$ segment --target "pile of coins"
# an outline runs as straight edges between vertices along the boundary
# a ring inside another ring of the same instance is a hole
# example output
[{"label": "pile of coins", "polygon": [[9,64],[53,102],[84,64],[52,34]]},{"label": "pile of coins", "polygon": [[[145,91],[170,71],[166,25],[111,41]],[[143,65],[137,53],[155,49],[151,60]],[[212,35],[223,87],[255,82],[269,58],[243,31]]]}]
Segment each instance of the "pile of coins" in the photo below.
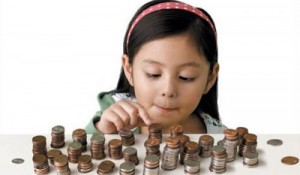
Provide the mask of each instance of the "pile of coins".
[{"label": "pile of coins", "polygon": [[42,154],[46,156],[47,154],[46,141],[46,137],[41,135],[38,135],[32,138],[33,147],[32,151],[33,155]]},{"label": "pile of coins", "polygon": [[223,146],[217,145],[218,146],[214,146],[212,150],[212,154],[211,163],[209,169],[211,172],[218,173],[222,173],[226,171],[226,167],[227,155],[226,150]]},{"label": "pile of coins", "polygon": [[236,130],[238,132],[239,136],[239,141],[238,145],[240,145],[242,142],[242,140],[245,134],[248,134],[248,129],[244,127],[237,127]]},{"label": "pile of coins", "polygon": [[92,171],[93,167],[92,159],[90,155],[81,155],[78,159],[78,167],[77,167],[79,172],[84,173],[86,173]]},{"label": "pile of coins", "polygon": [[135,173],[135,164],[132,162],[123,162],[120,166],[120,172],[119,170],[120,175],[134,175]]},{"label": "pile of coins", "polygon": [[117,139],[113,139],[109,141],[108,146],[108,151],[109,157],[111,157],[113,159],[121,159],[122,157],[122,144],[121,140]]},{"label": "pile of coins", "polygon": [[199,155],[204,158],[209,157],[210,157],[212,153],[212,149],[214,144],[214,138],[212,136],[208,135],[203,135],[199,137],[199,139],[198,143],[200,148]]},{"label": "pile of coins", "polygon": [[37,154],[33,156],[32,161],[33,159],[34,168],[34,172],[39,175],[47,174],[49,171],[49,167],[48,160],[46,156],[42,154]]},{"label": "pile of coins", "polygon": [[255,167],[257,166],[259,162],[258,161],[258,153],[256,152],[245,152],[243,155],[243,165],[250,167]]},{"label": "pile of coins", "polygon": [[103,161],[98,165],[97,174],[100,175],[107,175],[112,173],[115,167],[115,166],[114,162],[113,162],[109,160],[105,160]]},{"label": "pile of coins", "polygon": [[155,138],[150,138],[144,142],[144,145],[146,149],[146,155],[153,154],[158,156],[159,158],[161,154],[160,149],[160,140],[159,140]]},{"label": "pile of coins", "polygon": [[180,155],[180,159],[179,163],[183,165],[187,160],[191,160],[199,162],[199,146],[197,142],[190,141],[186,143],[183,149],[183,150]]},{"label": "pile of coins", "polygon": [[81,143],[77,142],[74,142],[70,143],[67,150],[68,154],[68,158],[71,163],[77,163],[78,161],[78,159],[81,155],[82,151],[82,147]]},{"label": "pile of coins", "polygon": [[232,129],[225,129],[224,132],[225,137],[224,138],[223,142],[223,146],[226,150],[227,154],[227,161],[230,162],[235,160],[236,158],[237,150],[237,146],[239,142],[239,135],[237,131]]},{"label": "pile of coins", "polygon": [[165,145],[162,157],[162,163],[161,165],[162,169],[167,170],[172,170],[176,168],[177,167],[178,157],[180,151],[180,147],[179,140],[175,138],[169,137],[168,137],[164,140],[166,141],[166,145]]},{"label": "pile of coins", "polygon": [[133,147],[128,147],[124,149],[123,152],[123,156],[125,161],[128,162],[132,162],[136,165],[140,164],[139,163],[139,160],[137,154],[137,149]]},{"label": "pile of coins", "polygon": [[100,133],[95,133],[95,135],[94,133],[90,139],[90,149],[92,158],[98,160],[102,159],[106,157],[105,150],[105,137],[99,134]]},{"label": "pile of coins", "polygon": [[81,143],[82,147],[81,146],[81,151],[83,152],[87,151],[87,134],[85,130],[83,129],[77,129],[73,131],[72,136],[74,142],[78,142]]},{"label": "pile of coins", "polygon": [[239,156],[243,157],[246,152],[254,152],[254,153],[256,152],[257,142],[257,136],[255,134],[247,133],[249,134],[245,134],[239,147]]},{"label": "pile of coins", "polygon": [[51,136],[52,138],[50,147],[51,146],[53,148],[62,148],[65,144],[65,136],[64,134],[65,130],[63,126],[57,125],[52,128]]},{"label": "pile of coins", "polygon": [[56,149],[52,149],[48,151],[47,154],[50,164],[53,165],[54,163],[54,158],[57,156],[62,154],[62,152],[60,150]]},{"label": "pile of coins", "polygon": [[186,160],[184,166],[184,171],[186,175],[198,175],[200,172],[200,162],[198,161],[190,160]]},{"label": "pile of coins", "polygon": [[134,135],[132,131],[128,129],[124,129],[124,130],[119,131],[119,134],[121,137],[122,144],[125,146],[130,146],[135,144],[135,139]]},{"label": "pile of coins", "polygon": [[152,124],[148,127],[149,134],[149,138],[148,136],[149,140],[151,138],[155,138],[159,140],[161,144],[162,142],[162,126],[160,124],[156,123]]},{"label": "pile of coins", "polygon": [[159,166],[160,160],[159,156],[152,154],[150,154],[146,156],[144,160],[144,164],[143,175],[158,175],[159,173]]},{"label": "pile of coins", "polygon": [[176,124],[175,124],[171,126],[170,130],[171,134],[171,137],[175,138],[176,137],[182,135],[184,131],[182,125]]},{"label": "pile of coins", "polygon": [[54,167],[57,173],[57,175],[70,175],[70,170],[68,161],[68,157],[66,155],[62,154],[57,156],[54,158]]}]

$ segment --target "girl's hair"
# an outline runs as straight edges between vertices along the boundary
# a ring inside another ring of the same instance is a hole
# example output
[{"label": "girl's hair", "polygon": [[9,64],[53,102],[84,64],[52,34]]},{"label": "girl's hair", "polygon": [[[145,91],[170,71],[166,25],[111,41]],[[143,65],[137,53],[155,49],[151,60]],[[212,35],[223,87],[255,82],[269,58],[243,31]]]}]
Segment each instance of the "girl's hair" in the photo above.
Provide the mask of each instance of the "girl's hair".
[{"label": "girl's hair", "polygon": [[[183,33],[188,33],[195,41],[196,46],[198,50],[207,60],[210,64],[210,73],[211,73],[214,65],[218,60],[218,56],[217,41],[215,32],[207,21],[192,13],[187,11],[175,9],[161,10],[146,15],[136,24],[131,33],[127,44],[127,36],[132,25],[137,16],[145,9],[158,3],[167,2],[179,2],[172,0],[154,0],[142,6],[136,13],[130,22],[124,39],[123,48],[123,53],[128,55],[130,64],[132,64],[135,56],[144,43],[161,38]],[[207,113],[219,121],[219,116],[217,100],[217,80],[213,87],[212,87],[208,93],[203,95],[202,98],[195,111],[200,110]],[[134,96],[134,89],[129,83],[122,68],[117,86],[117,88],[111,93],[119,93],[124,92],[129,93]],[[197,8],[208,17],[215,29],[214,23],[209,14],[202,9]]]}]

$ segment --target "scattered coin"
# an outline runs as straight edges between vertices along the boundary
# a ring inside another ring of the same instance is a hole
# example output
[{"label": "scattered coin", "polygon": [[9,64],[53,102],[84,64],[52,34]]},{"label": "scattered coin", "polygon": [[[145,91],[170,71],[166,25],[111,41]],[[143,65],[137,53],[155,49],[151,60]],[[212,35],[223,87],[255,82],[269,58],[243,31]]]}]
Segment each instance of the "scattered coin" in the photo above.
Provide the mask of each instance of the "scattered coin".
[{"label": "scattered coin", "polygon": [[282,145],[283,141],[282,143],[282,140],[276,139],[271,139],[267,141],[267,144],[274,146],[278,146]]},{"label": "scattered coin", "polygon": [[18,164],[22,164],[24,161],[24,159],[20,158],[14,158],[12,161],[12,163]]},{"label": "scattered coin", "polygon": [[289,165],[293,165],[298,163],[299,161],[300,160],[296,157],[292,156],[285,156],[287,157],[283,157],[281,160],[282,163]]}]

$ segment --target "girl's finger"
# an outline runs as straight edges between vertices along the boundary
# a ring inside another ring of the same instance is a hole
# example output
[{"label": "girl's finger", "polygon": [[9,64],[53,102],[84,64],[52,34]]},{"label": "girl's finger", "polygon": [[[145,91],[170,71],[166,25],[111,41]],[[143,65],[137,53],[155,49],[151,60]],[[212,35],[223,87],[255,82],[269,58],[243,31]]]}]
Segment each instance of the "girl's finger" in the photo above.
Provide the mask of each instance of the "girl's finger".
[{"label": "girl's finger", "polygon": [[141,120],[143,121],[145,125],[150,125],[152,122],[150,117],[146,111],[144,107],[137,103],[131,102],[131,104],[135,106],[138,111],[137,117],[138,117],[138,123],[141,124],[143,123],[141,122],[139,122],[139,119],[143,119]]}]

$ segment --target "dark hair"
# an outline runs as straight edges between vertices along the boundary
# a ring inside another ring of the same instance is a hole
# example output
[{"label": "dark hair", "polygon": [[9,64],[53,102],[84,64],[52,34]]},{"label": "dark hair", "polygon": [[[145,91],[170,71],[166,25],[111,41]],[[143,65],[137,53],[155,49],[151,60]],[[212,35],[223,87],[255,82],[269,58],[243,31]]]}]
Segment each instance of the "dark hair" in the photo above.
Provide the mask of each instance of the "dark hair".
[{"label": "dark hair", "polygon": [[[193,13],[182,10],[174,9],[156,11],[145,16],[139,21],[132,31],[127,46],[127,37],[130,27],[137,16],[145,9],[155,4],[163,2],[177,2],[179,1],[167,0],[154,0],[142,6],[136,13],[129,24],[124,40],[123,47],[123,53],[128,55],[130,64],[132,64],[134,57],[141,47],[147,42],[160,38],[187,32],[192,36],[200,53],[205,57],[210,64],[210,72],[211,72],[215,63],[217,63],[218,57],[218,53],[215,32],[209,24],[208,22]],[[219,116],[217,100],[217,81],[207,94],[203,95],[201,100],[196,109],[197,110],[201,109],[202,111],[207,113],[219,121]],[[122,68],[116,90],[110,92],[117,93],[124,92],[129,93],[134,96],[134,92],[133,88],[129,83],[124,73]],[[214,25],[213,21],[208,13],[202,9],[198,8],[200,10],[209,17],[213,25]]]}]

